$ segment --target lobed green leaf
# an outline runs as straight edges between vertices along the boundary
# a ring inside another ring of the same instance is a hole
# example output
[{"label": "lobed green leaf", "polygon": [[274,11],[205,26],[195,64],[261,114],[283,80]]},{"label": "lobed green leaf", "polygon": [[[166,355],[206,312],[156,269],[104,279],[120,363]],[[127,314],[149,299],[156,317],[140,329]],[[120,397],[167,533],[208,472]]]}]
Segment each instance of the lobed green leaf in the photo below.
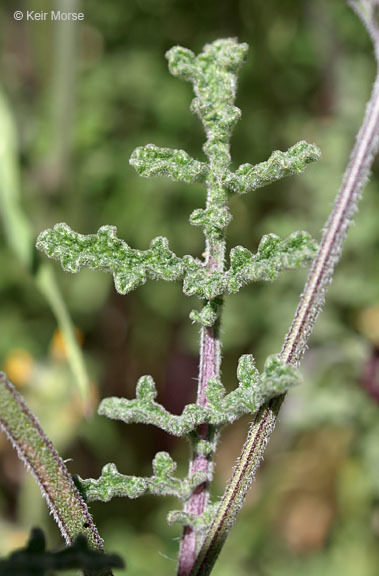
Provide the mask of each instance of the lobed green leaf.
[{"label": "lobed green leaf", "polygon": [[252,255],[247,249],[239,246],[231,250],[230,257],[230,268],[226,274],[227,278],[227,288],[230,293],[237,292],[244,285],[253,282],[261,280],[269,281],[274,279],[281,271],[298,268],[311,262],[315,256],[317,251],[317,244],[307,232],[299,231],[292,234],[287,238],[282,241],[277,235],[271,234],[265,235],[260,242],[256,255]]},{"label": "lobed green leaf", "polygon": [[201,311],[193,310],[190,313],[190,319],[194,322],[196,322],[205,327],[210,327],[214,325],[217,320],[219,316],[220,304],[219,299],[215,298],[216,299],[211,300],[204,305]]},{"label": "lobed green leaf", "polygon": [[262,392],[265,396],[264,402],[271,398],[282,394],[292,387],[301,383],[301,376],[299,370],[292,365],[286,363],[281,359],[279,355],[270,355],[265,362],[264,370],[260,378]]},{"label": "lobed green leaf", "polygon": [[217,509],[218,503],[208,504],[203,514],[199,515],[189,513],[182,510],[174,510],[169,512],[167,516],[167,521],[170,526],[174,523],[178,523],[184,526],[191,526],[197,533],[201,533],[207,530],[210,524]]},{"label": "lobed green leaf", "polygon": [[149,143],[148,145],[136,148],[133,152],[130,158],[130,163],[142,177],[166,176],[175,181],[180,181],[190,183],[197,181],[204,181],[208,173],[208,164],[195,160],[188,155],[185,151],[167,148],[161,148]]},{"label": "lobed green leaf", "polygon": [[171,74],[187,81],[194,81],[199,75],[195,54],[190,50],[176,45],[166,52],[166,57],[169,64],[169,70]]},{"label": "lobed green leaf", "polygon": [[225,206],[212,205],[214,206],[206,209],[197,209],[193,211],[190,217],[190,223],[195,226],[199,226],[203,228],[204,234],[207,236],[211,236],[215,235],[219,236],[223,234],[224,229],[228,226],[232,219],[229,209]]},{"label": "lobed green leaf", "polygon": [[145,477],[127,476],[119,473],[115,464],[108,464],[103,467],[101,476],[97,479],[86,479],[78,478],[77,480],[88,501],[92,501],[99,500],[105,502],[109,501],[114,497],[127,497],[132,499],[140,497],[144,494],[148,494],[164,496],[174,496],[183,500],[187,499],[190,495],[195,487],[207,480],[206,474],[199,472],[183,480],[174,476],[177,465],[167,452],[158,452],[153,461],[153,475],[150,477]]},{"label": "lobed green leaf", "polygon": [[127,476],[119,473],[115,464],[109,463],[102,468],[101,476],[97,479],[83,479],[77,476],[76,480],[79,484],[81,489],[84,493],[86,500],[89,501],[99,500],[105,502],[109,501],[116,496],[120,497],[125,496],[131,499],[137,498],[146,492],[147,486],[145,479],[134,476]]},{"label": "lobed green leaf", "polygon": [[241,165],[234,173],[229,173],[225,179],[224,183],[233,193],[243,194],[272,183],[282,178],[296,174],[302,173],[309,164],[319,160],[321,156],[321,152],[317,146],[313,144],[309,144],[305,141],[300,141],[289,149],[288,152],[274,151],[268,160],[254,166],[250,164]]},{"label": "lobed green leaf", "polygon": [[239,383],[238,388],[228,394],[223,401],[222,410],[226,412],[229,416],[229,422],[233,422],[244,414],[249,413],[256,413],[262,403],[262,395],[260,387],[260,378],[259,373],[255,366],[254,357],[250,354],[241,356],[238,363],[237,376]]},{"label": "lobed green leaf", "polygon": [[279,355],[270,355],[266,360],[263,372],[260,376],[255,366],[253,355],[244,355],[240,357],[237,370],[237,377],[239,381],[239,387],[230,393],[223,399],[221,410],[229,415],[228,420],[230,423],[239,418],[244,414],[250,413],[253,414],[257,412],[262,405],[272,398],[284,393],[291,387],[299,383],[301,379],[299,371],[294,367],[284,362]]},{"label": "lobed green leaf", "polygon": [[204,262],[186,255],[183,259],[186,271],[184,279],[183,290],[187,296],[191,296],[195,295],[204,300],[211,300],[223,294],[227,291],[227,287],[226,276],[224,272],[215,270],[211,271],[209,269]]},{"label": "lobed green leaf", "polygon": [[248,50],[247,44],[239,44],[233,39],[225,39],[216,41],[205,46],[203,52],[196,57],[192,52],[180,47],[175,47],[168,51],[166,55],[168,59],[170,72],[174,75],[193,83],[194,91],[196,96],[192,103],[191,108],[200,118],[206,131],[208,139],[203,149],[208,156],[220,164],[224,161],[228,163],[230,159],[228,151],[222,146],[229,141],[232,128],[240,116],[240,110],[234,106],[237,82],[237,72],[244,61]]},{"label": "lobed green leaf", "polygon": [[[239,359],[237,375],[239,386],[227,395],[223,384],[217,379],[213,378],[208,381],[206,394],[208,402],[206,407],[201,407],[196,404],[190,404],[185,407],[181,415],[174,415],[169,412],[160,404],[155,401],[157,393],[154,381],[150,376],[144,376],[138,380],[136,392],[136,398],[132,400],[113,397],[104,399],[99,406],[98,413],[127,423],[141,423],[153,425],[175,436],[181,436],[191,434],[200,424],[209,424],[219,427],[232,422],[247,413],[254,414],[269,399],[282,393],[299,381],[299,376],[296,369],[284,363],[279,356],[269,356],[266,361],[263,373],[259,374],[252,355],[244,355]],[[175,466],[168,456],[160,456],[154,463],[154,477],[158,482],[160,491],[162,488],[162,469],[164,478],[170,479]],[[211,444],[205,442],[204,446],[199,444],[199,448],[205,456],[214,448]]]},{"label": "lobed green leaf", "polygon": [[86,266],[92,269],[97,269],[112,273],[116,289],[119,293],[124,294],[145,283],[148,278],[171,281],[176,280],[183,276],[183,261],[168,249],[168,239],[161,237],[155,238],[147,251],[134,250],[116,236],[117,228],[112,226],[102,226],[95,235],[82,235],[74,231],[66,224],[60,223],[40,234],[35,245],[49,257],[59,260],[64,270],[74,273],[79,271],[81,267]]},{"label": "lobed green leaf", "polygon": [[98,413],[112,419],[116,419],[128,423],[141,423],[153,425],[169,433],[179,437],[189,433],[193,430],[200,424],[206,421],[206,410],[195,404],[188,404],[181,415],[174,415],[169,412],[160,404],[155,401],[156,395],[156,388],[153,379],[149,376],[142,376],[137,383],[136,399],[130,400],[123,398],[112,397],[104,399],[99,406]]},{"label": "lobed green leaf", "polygon": [[[300,267],[312,261],[317,251],[317,244],[308,233],[299,230],[283,240],[273,234],[265,235],[259,244],[257,253],[253,255],[249,250],[239,246],[232,249],[230,253],[230,268],[225,272],[216,270],[210,271],[208,267],[202,262],[189,256],[183,258],[185,268],[184,285],[184,293],[188,296],[196,295],[202,299],[211,300],[225,293],[237,293],[242,286],[252,282],[273,280],[282,271]],[[192,315],[193,320],[200,321],[200,316]],[[205,318],[208,313],[204,313]]]}]

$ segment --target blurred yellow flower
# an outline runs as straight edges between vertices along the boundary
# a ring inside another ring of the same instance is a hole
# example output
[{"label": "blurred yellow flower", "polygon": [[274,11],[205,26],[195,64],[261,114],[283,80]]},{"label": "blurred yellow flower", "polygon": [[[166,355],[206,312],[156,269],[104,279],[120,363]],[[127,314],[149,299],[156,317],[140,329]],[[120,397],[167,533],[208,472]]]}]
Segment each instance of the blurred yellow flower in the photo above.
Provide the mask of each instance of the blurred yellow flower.
[{"label": "blurred yellow flower", "polygon": [[29,380],[30,380],[34,365],[34,360],[30,353],[23,349],[13,349],[8,355],[5,360],[4,370],[12,383],[17,387],[21,388],[28,384]]},{"label": "blurred yellow flower", "polygon": [[[60,361],[67,360],[67,346],[64,334],[61,330],[57,329],[54,333],[51,341],[50,348],[50,354],[53,359]],[[83,334],[77,329],[75,329],[75,333],[80,346],[83,342]]]}]

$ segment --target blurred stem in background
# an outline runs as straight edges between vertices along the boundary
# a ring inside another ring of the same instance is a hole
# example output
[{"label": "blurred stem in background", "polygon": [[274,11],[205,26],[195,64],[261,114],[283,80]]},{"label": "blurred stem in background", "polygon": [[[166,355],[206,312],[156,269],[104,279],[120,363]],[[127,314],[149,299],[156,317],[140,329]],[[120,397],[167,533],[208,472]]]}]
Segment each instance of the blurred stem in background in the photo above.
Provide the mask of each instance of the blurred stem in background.
[{"label": "blurred stem in background", "polygon": [[47,301],[65,338],[68,360],[82,400],[84,413],[88,412],[89,392],[89,381],[82,353],[75,332],[74,327],[55,278],[54,272],[48,263],[43,262],[35,264],[34,259],[34,240],[31,225],[21,205],[21,192],[16,132],[12,115],[10,108],[3,94],[0,93],[0,124],[2,136],[2,143],[0,149],[0,208],[7,243],[22,265],[33,275],[36,285]]},{"label": "blurred stem in background", "polygon": [[[52,111],[52,145],[50,161],[51,175],[52,180],[50,184],[53,191],[63,189],[70,182],[71,166],[71,155],[73,126],[75,114],[76,85],[78,46],[78,26],[76,21],[58,21],[54,23],[55,36],[54,34],[53,81],[51,102],[53,106]],[[80,12],[80,0],[54,0],[53,7],[56,11],[61,10],[68,12]]]}]

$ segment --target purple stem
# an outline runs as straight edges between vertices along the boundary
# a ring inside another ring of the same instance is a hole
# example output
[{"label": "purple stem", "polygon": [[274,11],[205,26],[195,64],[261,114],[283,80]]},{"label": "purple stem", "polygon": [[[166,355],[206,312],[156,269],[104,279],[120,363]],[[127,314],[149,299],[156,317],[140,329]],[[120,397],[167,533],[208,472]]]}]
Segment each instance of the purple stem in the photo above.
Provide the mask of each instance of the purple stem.
[{"label": "purple stem", "polygon": [[[198,472],[204,472],[209,479],[195,488],[184,507],[184,511],[189,514],[199,516],[203,514],[209,502],[209,485],[213,471],[213,450],[207,455],[198,453],[196,449],[199,441],[203,440],[215,442],[215,432],[214,427],[207,424],[203,424],[198,427],[196,440],[193,444],[193,453],[189,468],[189,477]],[[221,363],[221,345],[219,337],[220,315],[213,327],[202,327],[201,331],[199,377],[196,403],[204,408],[208,405],[207,392],[208,381],[212,378],[219,379]],[[189,576],[194,566],[198,550],[198,534],[193,526],[185,526],[183,533],[180,548],[177,576]],[[222,270],[224,266],[225,238],[217,239],[207,239],[205,265],[211,272],[216,269]],[[207,206],[211,204],[212,188],[208,187]]]},{"label": "purple stem", "polygon": [[[200,365],[199,374],[199,382],[197,400],[197,404],[202,407],[206,407],[208,401],[206,394],[207,386],[209,379],[219,376],[220,364],[220,342],[213,327],[209,328],[203,327],[201,333]],[[186,526],[183,533],[180,550],[179,559],[178,576],[188,576],[192,569],[196,559],[197,547],[197,535],[195,530],[190,526]],[[194,515],[200,515],[204,512],[209,500],[209,495],[208,482],[205,482],[196,487],[187,503],[184,509],[186,513]],[[195,451],[190,465],[189,474],[191,476],[198,472],[203,472],[210,476],[213,468],[212,459],[213,454],[206,456]],[[212,432],[209,425],[203,424],[198,428],[197,432],[199,440],[209,440]]]}]

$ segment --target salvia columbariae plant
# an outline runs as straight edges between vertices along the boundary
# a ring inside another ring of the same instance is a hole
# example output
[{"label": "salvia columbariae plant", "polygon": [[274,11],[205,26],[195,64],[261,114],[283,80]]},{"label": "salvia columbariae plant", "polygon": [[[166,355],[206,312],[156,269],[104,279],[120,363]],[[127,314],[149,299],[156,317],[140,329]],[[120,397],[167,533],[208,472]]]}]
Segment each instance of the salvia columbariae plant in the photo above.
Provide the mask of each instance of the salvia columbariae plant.
[{"label": "salvia columbariae plant", "polygon": [[40,234],[36,246],[50,257],[59,260],[66,271],[77,272],[84,266],[111,272],[118,292],[124,294],[146,282],[148,278],[170,281],[182,280],[184,294],[200,298],[202,309],[191,311],[190,318],[201,327],[200,363],[196,403],[187,405],[180,416],[171,414],[156,400],[157,390],[152,376],[144,376],[137,382],[136,399],[110,398],[101,401],[98,413],[126,422],[151,424],[177,436],[187,436],[191,445],[191,460],[187,477],[182,480],[175,476],[176,465],[169,454],[162,452],[154,456],[152,476],[144,478],[122,475],[113,464],[106,464],[99,479],[79,480],[87,500],[109,500],[115,496],[137,497],[143,494],[174,495],[183,502],[183,510],[170,512],[168,522],[177,521],[185,525],[179,558],[179,575],[189,574],[195,562],[197,550],[215,509],[209,500],[209,487],[213,474],[213,458],[220,429],[245,414],[255,414],[264,403],[284,392],[299,380],[298,372],[275,354],[267,358],[263,372],[259,375],[252,354],[240,357],[237,370],[238,388],[227,395],[221,380],[221,359],[220,324],[224,295],[238,292],[243,285],[262,280],[272,280],[283,270],[297,268],[311,262],[316,253],[316,244],[306,232],[296,232],[284,239],[272,234],[263,237],[255,254],[240,246],[231,249],[226,266],[225,231],[231,219],[228,203],[233,195],[248,193],[286,176],[299,173],[321,156],[318,147],[301,141],[286,152],[275,151],[268,160],[256,166],[244,164],[234,172],[230,169],[229,143],[232,130],[240,115],[240,110],[234,105],[238,72],[245,59],[248,47],[232,39],[227,39],[208,44],[197,58],[189,49],[175,47],[167,53],[170,73],[192,83],[196,97],[191,106],[202,122],[206,133],[206,142],[203,148],[208,161],[202,162],[191,158],[185,151],[161,148],[151,144],[135,149],[129,162],[142,177],[167,176],[178,182],[191,183],[197,181],[204,183],[207,192],[206,207],[195,210],[190,217],[191,224],[202,227],[206,245],[204,260],[190,256],[179,257],[171,251],[166,238],[155,238],[146,251],[134,249],[118,238],[114,227],[104,225],[96,235],[84,236],[70,229],[67,224],[60,224]]},{"label": "salvia columbariae plant", "polygon": [[[241,113],[234,105],[238,71],[246,56],[247,46],[229,38],[207,45],[197,58],[190,50],[179,47],[172,48],[167,55],[171,73],[193,84],[195,95],[191,108],[200,118],[206,133],[205,154],[208,162],[193,159],[185,151],[160,148],[151,144],[135,149],[130,162],[142,177],[165,176],[179,182],[203,182],[207,191],[206,206],[191,213],[190,223],[203,229],[206,247],[203,259],[176,255],[169,249],[168,240],[160,237],[153,240],[146,251],[132,248],[118,238],[114,226],[104,226],[94,235],[83,236],[62,223],[40,234],[36,246],[50,257],[60,260],[65,271],[76,272],[83,266],[112,272],[117,292],[125,294],[150,279],[182,280],[184,295],[199,297],[202,307],[191,312],[190,319],[200,326],[200,363],[196,403],[187,405],[180,416],[171,414],[156,400],[157,390],[152,376],[144,376],[137,382],[136,399],[109,398],[102,401],[98,413],[126,422],[152,424],[171,434],[188,437],[191,448],[191,458],[187,478],[181,479],[175,475],[176,464],[168,453],[160,452],[154,457],[151,477],[126,476],[119,472],[114,464],[106,464],[99,479],[76,479],[74,485],[64,473],[67,490],[56,503],[50,478],[56,473],[53,463],[60,469],[51,445],[9,383],[3,377],[1,391],[14,411],[7,420],[0,408],[0,422],[23,459],[34,473],[62,529],[57,510],[67,508],[73,493],[80,520],[66,539],[71,542],[85,525],[94,547],[102,547],[96,528],[87,518],[88,511],[81,495],[88,501],[97,500],[107,501],[116,496],[135,498],[144,494],[173,495],[183,502],[182,509],[168,513],[168,521],[183,523],[178,572],[180,576],[209,574],[254,478],[286,391],[299,381],[297,366],[305,349],[341,251],[342,244],[378,147],[379,83],[377,79],[334,209],[328,219],[319,249],[307,233],[300,231],[282,239],[272,234],[263,237],[255,254],[238,245],[226,256],[225,231],[231,219],[228,203],[233,195],[247,193],[284,177],[302,172],[307,165],[321,157],[316,145],[300,142],[285,152],[274,152],[268,160],[255,166],[244,164],[233,172],[230,168],[229,142],[232,130]],[[253,356],[249,354],[240,357],[237,369],[238,387],[227,395],[221,380],[221,356],[220,325],[224,296],[237,292],[244,285],[261,280],[272,280],[283,270],[296,268],[314,261],[293,322],[280,354],[268,356],[262,374],[256,369]],[[213,474],[213,457],[221,429],[245,414],[255,415],[246,442],[221,502],[210,503],[209,487]],[[378,32],[374,11],[378,1],[349,2],[363,20],[373,39],[378,55]],[[27,420],[23,426],[18,426],[16,405]],[[24,442],[29,429],[37,430],[37,437]],[[41,448],[48,452],[47,463],[38,455]],[[35,458],[39,465],[34,471]]]}]

